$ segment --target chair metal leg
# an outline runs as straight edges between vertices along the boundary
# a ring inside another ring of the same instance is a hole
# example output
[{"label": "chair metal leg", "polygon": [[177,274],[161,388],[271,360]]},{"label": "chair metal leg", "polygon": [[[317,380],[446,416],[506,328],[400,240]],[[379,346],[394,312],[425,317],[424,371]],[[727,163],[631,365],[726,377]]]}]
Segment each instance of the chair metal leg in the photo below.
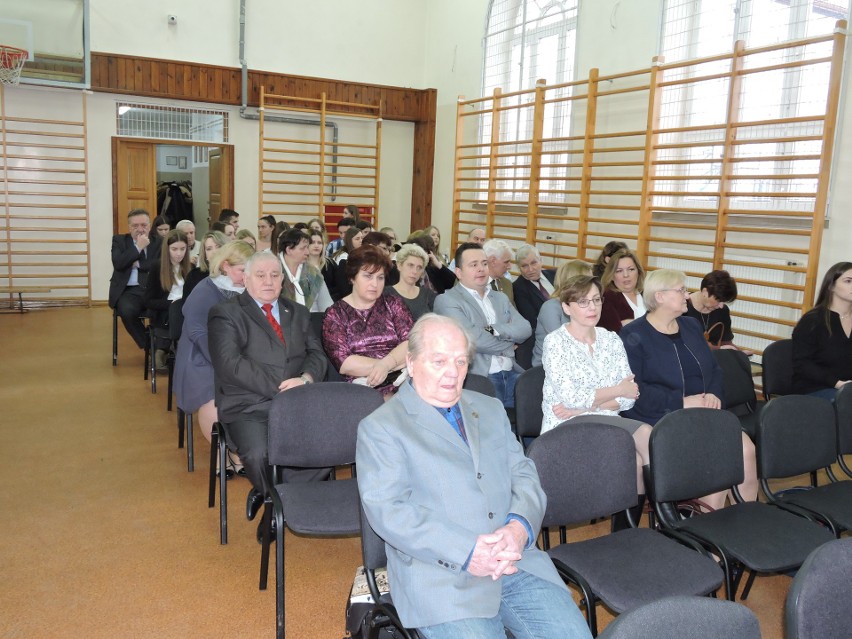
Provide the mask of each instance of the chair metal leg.
[{"label": "chair metal leg", "polygon": [[173,407],[173,384],[174,362],[174,358],[170,354],[168,363],[167,406],[167,411],[172,411]]},{"label": "chair metal leg", "polygon": [[285,639],[285,582],[284,559],[284,543],[283,539],[284,529],[284,522],[282,514],[279,512],[275,514],[276,522],[276,613],[277,639]]},{"label": "chair metal leg", "polygon": [[157,391],[156,378],[157,369],[156,362],[156,344],[155,331],[153,327],[149,328],[150,342],[149,371],[151,383],[151,393],[155,395]]},{"label": "chair metal leg", "polygon": [[219,432],[218,423],[214,423],[213,428],[211,433],[210,452],[209,479],[208,500],[208,508],[213,508],[215,504],[216,478],[216,464],[218,448]]},{"label": "chair metal leg", "polygon": [[186,413],[186,442],[187,468],[188,472],[194,472],[194,454],[193,431],[193,413]]},{"label": "chair metal leg", "polygon": [[184,411],[178,407],[177,416],[178,438],[178,448],[182,449],[184,446],[185,416]]},{"label": "chair metal leg", "polygon": [[220,544],[224,545],[228,543],[227,517],[227,473],[225,472],[227,467],[227,450],[226,439],[223,432],[220,432],[220,436],[218,441],[219,461],[219,481],[220,503]]},{"label": "chair metal leg", "polygon": [[740,599],[741,601],[745,601],[749,594],[757,573],[751,569],[749,572],[749,576],[741,596]]},{"label": "chair metal leg", "polygon": [[118,316],[117,311],[113,308],[112,327],[112,365],[117,367],[118,349]]},{"label": "chair metal leg", "polygon": [[264,504],[264,510],[261,517],[262,535],[261,543],[262,545],[261,560],[259,580],[259,590],[266,590],[268,581],[268,568],[270,544],[269,531],[270,533],[273,505],[269,502]]}]

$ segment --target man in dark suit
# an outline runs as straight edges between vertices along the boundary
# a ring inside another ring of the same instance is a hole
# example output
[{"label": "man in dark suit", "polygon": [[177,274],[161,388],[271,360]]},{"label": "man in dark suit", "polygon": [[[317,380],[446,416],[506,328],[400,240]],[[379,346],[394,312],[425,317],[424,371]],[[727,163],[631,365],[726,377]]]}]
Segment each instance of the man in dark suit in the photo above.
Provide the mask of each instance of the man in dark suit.
[{"label": "man in dark suit", "polygon": [[542,305],[550,298],[554,291],[555,269],[542,269],[541,255],[535,246],[527,244],[518,249],[516,256],[516,261],[521,274],[513,283],[513,288],[515,305],[520,314],[529,321],[534,333],[537,323],[538,314]]},{"label": "man in dark suit", "polygon": [[213,307],[208,315],[208,332],[209,348],[214,371],[215,399],[219,418],[226,426],[254,489],[250,494],[247,509],[249,520],[253,518],[262,502],[263,474],[269,472],[267,441],[269,409],[273,398],[279,393],[294,387],[323,380],[327,364],[320,340],[312,331],[308,309],[281,296],[283,272],[281,263],[275,254],[262,252],[254,254],[246,263],[245,292]]},{"label": "man in dark suit", "polygon": [[388,578],[400,619],[406,627],[416,627],[424,637],[443,639],[463,637],[505,638],[504,625],[517,637],[591,639],[589,629],[547,554],[534,546],[547,502],[535,468],[512,435],[506,414],[498,401],[462,387],[474,353],[460,321],[427,313],[410,330],[407,366],[412,382],[403,384],[397,395],[359,423],[356,453],[358,490],[369,522],[386,543]]},{"label": "man in dark suit", "polygon": [[109,306],[117,311],[127,331],[141,349],[146,347],[146,334],[144,325],[140,317],[144,311],[143,296],[149,270],[159,260],[161,240],[157,236],[153,241],[149,239],[150,227],[150,214],[142,209],[132,209],[128,215],[129,233],[113,236],[111,254],[114,271],[110,281],[109,296]]}]

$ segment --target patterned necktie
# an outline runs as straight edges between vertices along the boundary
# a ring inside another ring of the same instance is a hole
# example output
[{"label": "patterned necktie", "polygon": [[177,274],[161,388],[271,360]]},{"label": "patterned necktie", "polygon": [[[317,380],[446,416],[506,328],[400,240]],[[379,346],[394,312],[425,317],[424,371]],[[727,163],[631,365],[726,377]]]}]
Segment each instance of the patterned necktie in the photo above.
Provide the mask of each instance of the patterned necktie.
[{"label": "patterned necktie", "polygon": [[275,332],[283,343],[286,344],[281,327],[279,323],[275,318],[271,311],[272,311],[272,304],[263,304],[262,307],[267,319]]},{"label": "patterned necktie", "polygon": [[550,296],[546,289],[543,285],[540,280],[537,283],[540,292],[543,298],[546,300],[550,299]]},{"label": "patterned necktie", "polygon": [[469,443],[467,437],[460,411],[457,405],[454,411],[452,407],[445,409],[444,416],[447,421],[453,426],[465,443]]},{"label": "patterned necktie", "polygon": [[491,281],[491,286],[492,290],[500,292],[499,291],[499,286],[497,281],[496,279]]}]

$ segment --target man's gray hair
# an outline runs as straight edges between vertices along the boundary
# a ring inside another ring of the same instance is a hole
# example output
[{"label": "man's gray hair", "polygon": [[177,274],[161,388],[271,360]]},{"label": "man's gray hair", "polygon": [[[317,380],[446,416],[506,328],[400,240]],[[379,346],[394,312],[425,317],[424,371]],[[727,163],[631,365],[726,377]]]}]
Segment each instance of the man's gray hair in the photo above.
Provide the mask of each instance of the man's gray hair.
[{"label": "man's gray hair", "polygon": [[426,313],[416,321],[409,333],[408,340],[408,351],[413,359],[417,359],[424,351],[426,347],[426,341],[424,335],[428,327],[435,326],[447,328],[454,328],[461,332],[465,339],[467,346],[468,359],[471,364],[476,353],[475,348],[475,344],[470,334],[465,328],[457,319],[435,313]]},{"label": "man's gray hair", "polygon": [[193,222],[185,219],[180,221],[176,224],[175,228],[179,230],[183,230],[191,226],[191,227],[195,228],[195,226]]},{"label": "man's gray hair", "polygon": [[515,257],[516,262],[520,263],[522,261],[532,254],[540,261],[541,259],[541,255],[539,251],[535,246],[529,244],[525,244],[517,250]]},{"label": "man's gray hair", "polygon": [[498,239],[493,239],[485,242],[482,247],[488,258],[494,257],[499,258],[508,253],[509,259],[513,259],[514,255],[512,249],[505,241]]},{"label": "man's gray hair", "polygon": [[[246,262],[246,271],[250,272],[255,264],[267,261],[275,261],[281,268],[281,261],[277,256],[270,252],[265,251],[261,251],[253,254]],[[283,269],[282,274],[283,276]]]}]

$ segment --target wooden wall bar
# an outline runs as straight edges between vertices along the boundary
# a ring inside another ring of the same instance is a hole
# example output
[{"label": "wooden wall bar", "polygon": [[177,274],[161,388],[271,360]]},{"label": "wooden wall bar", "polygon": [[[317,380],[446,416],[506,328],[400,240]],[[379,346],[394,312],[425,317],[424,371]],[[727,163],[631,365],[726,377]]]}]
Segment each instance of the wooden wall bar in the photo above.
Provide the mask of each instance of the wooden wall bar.
[{"label": "wooden wall bar", "polygon": [[[415,123],[414,148],[414,174],[412,188],[412,228],[422,228],[431,223],[431,210],[437,93],[434,89],[415,89],[264,72],[249,70],[247,104],[254,108],[260,105],[260,87],[265,87],[266,93],[317,99],[324,93],[329,101],[382,105],[382,118],[389,120]],[[93,52],[91,56],[91,89],[97,91],[169,99],[233,105],[241,105],[241,69],[169,60]],[[305,102],[304,107],[315,108],[311,102]]]}]

